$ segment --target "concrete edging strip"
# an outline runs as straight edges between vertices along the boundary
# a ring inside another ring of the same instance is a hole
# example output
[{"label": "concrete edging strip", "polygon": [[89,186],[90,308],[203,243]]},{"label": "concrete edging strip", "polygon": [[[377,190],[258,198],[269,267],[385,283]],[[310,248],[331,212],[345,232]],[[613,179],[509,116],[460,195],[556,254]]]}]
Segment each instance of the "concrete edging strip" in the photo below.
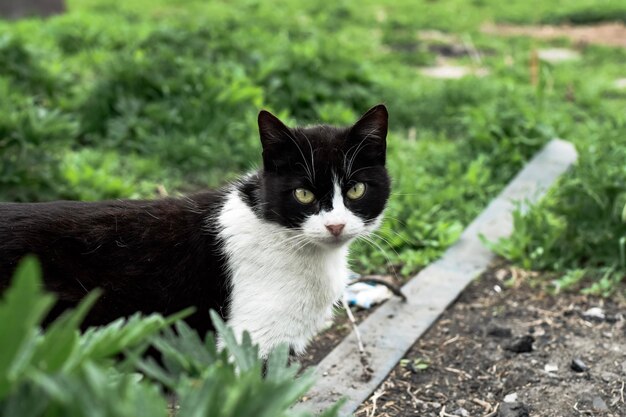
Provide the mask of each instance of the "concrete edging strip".
[{"label": "concrete edging strip", "polygon": [[407,297],[405,304],[396,298],[389,300],[358,326],[364,342],[370,370],[367,378],[363,378],[364,370],[353,331],[319,363],[315,371],[317,382],[307,395],[307,400],[295,407],[317,413],[331,406],[344,396],[347,400],[341,409],[340,415],[347,415],[354,412],[360,404],[370,396],[413,344],[438,318],[470,282],[487,268],[494,256],[480,241],[480,235],[491,241],[510,235],[513,229],[512,215],[516,202],[533,203],[539,200],[551,186],[577,159],[577,152],[571,143],[556,138],[547,144],[516,176],[507,186],[465,230],[457,242],[447,250],[441,258],[424,269],[404,285],[402,289]]}]

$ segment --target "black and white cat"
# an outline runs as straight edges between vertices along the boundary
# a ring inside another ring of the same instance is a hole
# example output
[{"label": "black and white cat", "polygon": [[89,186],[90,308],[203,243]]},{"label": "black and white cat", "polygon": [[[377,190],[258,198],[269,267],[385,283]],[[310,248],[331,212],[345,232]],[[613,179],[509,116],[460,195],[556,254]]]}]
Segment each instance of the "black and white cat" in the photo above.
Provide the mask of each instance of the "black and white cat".
[{"label": "black and white cat", "polygon": [[388,113],[382,104],[367,111],[352,127],[340,128],[325,125],[290,129],[270,113],[262,110],[258,119],[263,152],[263,168],[222,189],[188,196],[150,201],[125,200],[98,202],[0,203],[0,290],[5,289],[19,259],[29,253],[37,254],[42,264],[46,287],[57,294],[59,301],[49,316],[50,320],[82,299],[91,290],[99,286],[104,291],[84,325],[98,325],[135,312],[170,314],[194,305],[197,312],[186,321],[201,334],[212,328],[208,314],[209,308],[219,311],[238,335],[247,329],[265,357],[278,343],[288,343],[295,352],[301,352],[330,315],[346,284],[348,247],[350,242],[373,231],[379,226],[390,191],[390,182],[385,166]]}]

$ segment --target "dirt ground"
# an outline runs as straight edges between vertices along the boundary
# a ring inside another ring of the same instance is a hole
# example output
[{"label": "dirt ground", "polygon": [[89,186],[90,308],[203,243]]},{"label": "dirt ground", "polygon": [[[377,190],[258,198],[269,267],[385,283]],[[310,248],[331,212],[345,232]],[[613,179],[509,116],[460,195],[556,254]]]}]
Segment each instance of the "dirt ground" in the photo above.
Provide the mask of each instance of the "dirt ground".
[{"label": "dirt ground", "polygon": [[[547,295],[523,282],[521,271],[503,266],[492,270],[469,286],[454,305],[449,308],[432,328],[414,345],[375,393],[356,412],[357,417],[370,416],[508,416],[626,416],[625,390],[626,372],[626,302],[622,299],[605,300],[573,294]],[[578,360],[587,370],[578,372],[572,369],[573,360]],[[507,287],[504,283],[514,275],[519,278],[513,287]],[[531,352],[514,352],[526,348],[532,339]]]},{"label": "dirt ground", "polygon": [[[495,416],[512,417],[535,416],[603,416],[626,417],[626,302],[623,297],[603,299],[575,294],[548,295],[527,283],[527,273],[514,267],[495,267],[471,284],[425,335],[413,346],[380,387],[354,414],[358,417],[400,417]],[[319,362],[352,329],[344,314],[339,313],[335,324],[317,337],[301,361],[306,367]],[[369,315],[368,311],[355,311],[358,321]],[[575,371],[571,365],[575,359],[584,370]],[[528,348],[530,344],[530,352],[514,352]]]},{"label": "dirt ground", "polygon": [[[316,336],[309,346],[304,354],[295,359],[304,368],[315,365],[321,361],[324,357],[348,335],[352,329],[352,325],[343,309],[336,309],[335,316],[333,323],[326,329]],[[353,313],[355,317],[356,322],[359,323],[375,310],[376,306],[369,310],[353,309]]]},{"label": "dirt ground", "polygon": [[481,30],[485,33],[507,36],[527,36],[544,39],[568,38],[577,45],[595,44],[611,46],[626,47],[626,26],[622,23],[617,22],[615,23],[606,23],[594,25],[577,25],[573,26],[567,25],[553,26],[549,25],[535,26],[523,26],[499,24],[498,25],[490,24],[484,25]]}]

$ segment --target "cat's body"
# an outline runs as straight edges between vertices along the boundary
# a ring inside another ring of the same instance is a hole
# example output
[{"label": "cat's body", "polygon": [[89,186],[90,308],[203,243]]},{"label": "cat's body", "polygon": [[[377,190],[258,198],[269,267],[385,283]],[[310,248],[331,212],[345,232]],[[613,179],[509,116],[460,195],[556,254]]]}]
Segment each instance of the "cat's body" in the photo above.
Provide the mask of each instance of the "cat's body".
[{"label": "cat's body", "polygon": [[[100,287],[104,292],[86,320],[85,325],[101,325],[136,312],[171,314],[191,305],[205,311],[211,308],[218,310],[225,302],[227,292],[224,283],[215,279],[223,274],[224,262],[217,252],[217,237],[209,233],[197,233],[205,227],[204,214],[218,208],[220,197],[218,193],[210,192],[196,195],[183,200],[167,199],[152,201],[113,201],[93,203],[66,202],[16,204],[0,204],[0,285],[5,288],[18,260],[27,253],[36,254],[42,265],[46,287],[57,295],[59,301],[48,318],[53,318],[65,309],[76,304],[91,290]],[[194,316],[190,323],[200,331],[207,331],[211,324]]]},{"label": "cat's body", "polygon": [[324,323],[346,284],[348,244],[357,237],[370,233],[379,225],[389,192],[389,181],[384,167],[387,114],[383,105],[371,109],[353,128],[316,127],[290,130],[266,111],[259,115],[259,124],[264,151],[264,168],[220,190],[201,193],[178,199],[172,198],[152,201],[64,202],[20,204],[0,203],[0,290],[6,288],[18,260],[27,253],[34,253],[41,259],[46,287],[56,293],[60,301],[50,318],[80,301],[90,290],[99,287],[104,292],[84,324],[98,325],[135,312],[172,314],[188,306],[196,306],[196,313],[187,320],[201,334],[212,328],[208,315],[209,308],[218,311],[239,334],[248,329],[264,356],[278,343],[287,343],[297,352],[301,352],[309,339]]}]

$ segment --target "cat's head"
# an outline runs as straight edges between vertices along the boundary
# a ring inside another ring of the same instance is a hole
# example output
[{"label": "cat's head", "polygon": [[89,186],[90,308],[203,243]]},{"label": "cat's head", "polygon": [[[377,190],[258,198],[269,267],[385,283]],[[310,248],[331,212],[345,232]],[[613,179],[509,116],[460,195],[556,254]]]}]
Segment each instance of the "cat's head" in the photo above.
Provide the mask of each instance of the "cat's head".
[{"label": "cat's head", "polygon": [[306,241],[322,247],[339,247],[360,236],[369,234],[379,226],[390,192],[390,181],[385,166],[388,123],[388,113],[385,105],[377,105],[365,113],[354,125],[347,127],[335,127],[324,125],[300,128],[289,128],[268,111],[261,111],[258,120],[263,152],[263,172],[259,198],[259,209],[265,219],[282,225],[300,234]]}]

